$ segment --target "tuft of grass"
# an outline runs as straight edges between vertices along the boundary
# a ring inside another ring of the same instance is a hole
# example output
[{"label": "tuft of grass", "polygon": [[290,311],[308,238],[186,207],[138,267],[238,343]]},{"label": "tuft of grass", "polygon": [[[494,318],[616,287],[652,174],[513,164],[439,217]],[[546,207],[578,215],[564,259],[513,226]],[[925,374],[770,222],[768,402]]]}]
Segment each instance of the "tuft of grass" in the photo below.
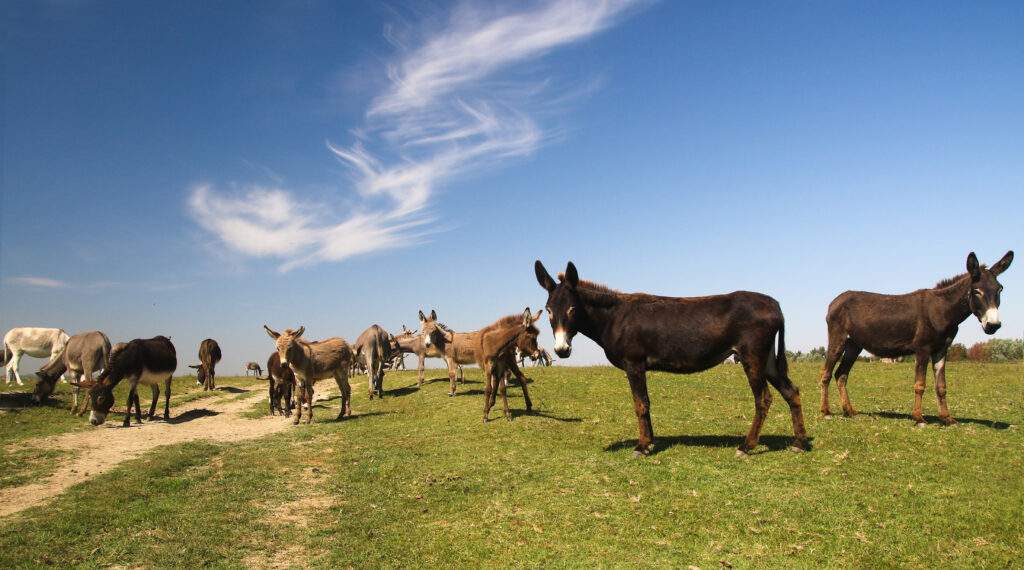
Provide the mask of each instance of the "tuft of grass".
[{"label": "tuft of grass", "polygon": [[[848,388],[859,417],[825,420],[819,416],[818,365],[793,363],[790,376],[801,389],[812,451],[798,456],[786,451],[793,438],[787,406],[777,395],[762,433],[762,444],[747,459],[732,458],[753,416],[753,400],[740,366],[723,366],[688,376],[654,373],[648,377],[656,444],[650,457],[632,459],[638,429],[624,373],[610,367],[525,369],[535,410],[527,414],[519,387],[508,389],[514,422],[505,422],[498,406],[484,425],[481,373],[471,368],[457,396],[448,399],[446,372],[433,370],[426,385],[416,388],[415,371],[387,373],[384,400],[367,400],[365,377],[352,377],[354,417],[335,422],[340,397],[318,402],[313,424],[294,426],[277,435],[237,444],[194,443],[163,447],[76,486],[48,505],[13,516],[0,527],[0,566],[72,565],[137,567],[226,566],[372,567],[391,566],[718,567],[927,567],[938,563],[959,567],[1013,567],[1024,553],[1019,513],[1024,503],[1021,424],[1024,419],[1024,365],[953,363],[948,367],[948,400],[958,427],[938,426],[933,392],[926,400],[927,428],[917,428],[911,420],[913,365],[857,363]],[[254,406],[253,415],[268,414],[265,400]]]}]

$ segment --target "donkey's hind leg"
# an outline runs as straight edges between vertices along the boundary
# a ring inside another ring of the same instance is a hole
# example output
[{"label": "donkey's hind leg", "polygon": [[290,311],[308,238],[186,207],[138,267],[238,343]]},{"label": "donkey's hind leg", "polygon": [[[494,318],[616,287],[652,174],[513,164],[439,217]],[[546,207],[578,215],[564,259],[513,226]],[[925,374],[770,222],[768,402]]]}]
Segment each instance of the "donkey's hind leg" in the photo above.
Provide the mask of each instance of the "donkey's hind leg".
[{"label": "donkey's hind leg", "polygon": [[755,409],[755,415],[748,435],[737,451],[735,457],[742,457],[757,446],[764,420],[772,402],[772,398],[766,378],[765,369],[765,363],[762,358],[745,355],[741,358],[748,381],[754,397]]},{"label": "donkey's hind leg", "polygon": [[824,365],[822,369],[820,378],[821,396],[821,402],[820,411],[824,417],[828,419],[832,417],[829,404],[829,385],[832,379],[833,372],[837,363],[843,355],[845,342],[834,340],[838,335],[829,334],[829,344]]},{"label": "donkey's hind leg", "polygon": [[809,449],[802,410],[802,403],[798,387],[794,385],[788,377],[784,376],[777,377],[773,376],[768,376],[768,380],[780,393],[786,401],[790,408],[794,434],[796,439],[792,451],[799,453]]},{"label": "donkey's hind leg", "polygon": [[841,405],[847,417],[855,417],[857,413],[852,406],[847,389],[847,382],[849,373],[862,349],[851,341],[846,341],[843,353],[843,357],[836,370],[835,374],[837,386],[839,392]]}]

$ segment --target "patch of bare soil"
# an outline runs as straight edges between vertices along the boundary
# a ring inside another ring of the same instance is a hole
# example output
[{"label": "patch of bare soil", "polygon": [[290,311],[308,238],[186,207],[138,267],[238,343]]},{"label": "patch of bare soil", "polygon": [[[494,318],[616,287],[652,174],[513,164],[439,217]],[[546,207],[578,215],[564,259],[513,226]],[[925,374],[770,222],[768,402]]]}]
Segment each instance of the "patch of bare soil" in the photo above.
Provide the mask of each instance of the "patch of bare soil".
[{"label": "patch of bare soil", "polygon": [[[0,490],[0,518],[6,517],[31,507],[45,503],[71,486],[112,469],[124,461],[136,458],[154,447],[200,440],[210,440],[220,442],[234,442],[263,437],[292,427],[292,419],[269,415],[258,419],[247,419],[240,416],[257,401],[268,396],[263,389],[254,389],[244,397],[217,402],[206,399],[191,402],[172,408],[170,420],[145,421],[127,428],[109,421],[96,429],[21,442],[11,447],[24,448],[44,448],[74,450],[78,452],[75,457],[63,463],[44,481]],[[315,401],[329,399],[337,389],[333,382],[324,382],[322,387],[318,386]]]}]

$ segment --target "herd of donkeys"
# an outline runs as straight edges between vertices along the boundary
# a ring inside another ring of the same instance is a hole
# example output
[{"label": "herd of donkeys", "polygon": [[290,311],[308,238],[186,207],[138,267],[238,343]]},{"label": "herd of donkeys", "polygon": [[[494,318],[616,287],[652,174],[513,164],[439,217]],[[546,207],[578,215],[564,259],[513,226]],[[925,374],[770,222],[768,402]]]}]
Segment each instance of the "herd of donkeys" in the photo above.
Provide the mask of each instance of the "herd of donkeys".
[{"label": "herd of donkeys", "polygon": [[[627,373],[640,432],[635,455],[647,455],[653,440],[646,372],[650,370],[684,373],[703,371],[733,356],[743,365],[754,397],[755,413],[751,429],[736,453],[741,457],[755,447],[772,398],[769,385],[779,391],[791,410],[796,453],[809,449],[799,389],[788,377],[782,310],[776,300],[760,293],[739,291],[728,294],[686,298],[626,293],[580,278],[572,261],[554,279],[538,259],[534,267],[538,282],[549,294],[545,305],[554,337],[554,351],[561,359],[570,357],[574,335],[582,334],[600,345],[610,363]],[[501,393],[505,419],[512,421],[506,391],[509,379],[516,376],[522,388],[527,412],[533,410],[526,382],[517,364],[524,357],[551,362],[538,343],[540,310],[534,315],[528,308],[474,332],[458,333],[438,322],[436,312],[419,313],[420,333],[408,330],[394,336],[374,324],[351,345],[340,337],[313,342],[303,339],[304,327],[279,332],[263,326],[276,345],[267,365],[272,413],[293,414],[298,424],[306,408],[306,423],[311,422],[313,386],[319,380],[333,377],[341,392],[339,420],[351,415],[349,375],[360,367],[367,373],[369,398],[383,397],[384,368],[409,352],[419,356],[419,385],[423,383],[423,360],[429,356],[447,360],[451,397],[456,391],[456,368],[463,364],[478,364],[485,376],[483,422]],[[967,256],[966,273],[939,282],[936,286],[896,295],[848,291],[835,298],[827,309],[828,346],[820,380],[822,414],[830,418],[828,387],[834,376],[845,415],[856,416],[847,391],[848,374],[862,349],[884,358],[915,355],[915,405],[910,417],[923,426],[922,401],[930,361],[941,423],[955,424],[946,402],[945,355],[963,321],[974,314],[987,335],[998,330],[1001,285],[996,278],[1013,262],[1012,250],[990,267],[980,264],[974,252]],[[17,366],[22,355],[51,358],[40,370],[32,398],[37,404],[49,396],[65,373],[72,376],[73,395],[72,412],[82,415],[91,403],[90,423],[102,425],[114,402],[113,388],[125,379],[130,387],[124,425],[129,426],[133,404],[138,422],[142,422],[137,385],[149,385],[154,393],[148,416],[154,417],[162,383],[165,396],[163,419],[169,418],[170,379],[178,364],[171,339],[161,336],[112,345],[105,334],[95,331],[69,336],[58,328],[19,327],[5,334],[3,356],[7,383],[22,382]],[[215,389],[215,367],[222,354],[215,340],[207,339],[200,344],[197,379],[207,389]],[[259,370],[259,364],[249,363],[246,368]]]}]

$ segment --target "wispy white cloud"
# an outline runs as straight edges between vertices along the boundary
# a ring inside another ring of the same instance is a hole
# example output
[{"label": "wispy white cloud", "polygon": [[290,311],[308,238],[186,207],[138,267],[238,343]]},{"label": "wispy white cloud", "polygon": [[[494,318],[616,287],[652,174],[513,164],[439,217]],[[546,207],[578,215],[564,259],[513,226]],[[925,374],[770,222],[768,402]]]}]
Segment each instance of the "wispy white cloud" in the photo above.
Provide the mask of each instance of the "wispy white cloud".
[{"label": "wispy white cloud", "polygon": [[49,278],[35,277],[26,277],[16,277],[6,278],[5,281],[13,285],[18,285],[42,288],[68,288],[69,284],[59,280]]},{"label": "wispy white cloud", "polygon": [[350,169],[355,184],[353,200],[342,217],[328,204],[312,204],[292,190],[252,186],[224,194],[207,185],[195,186],[187,204],[197,223],[235,251],[249,256],[266,256],[282,259],[281,270],[328,261],[338,261],[360,254],[412,245],[427,233],[426,226],[438,217],[430,212],[430,200],[437,186],[458,176],[533,152],[553,134],[541,125],[538,112],[552,101],[563,101],[571,90],[554,78],[534,76],[524,71],[525,64],[540,59],[557,48],[580,42],[617,23],[627,9],[645,0],[555,0],[529,4],[517,10],[462,3],[455,8],[443,29],[429,34],[410,48],[395,47],[401,52],[386,69],[387,85],[370,103],[364,125],[353,133],[359,140],[346,147],[328,144],[329,152]]}]

